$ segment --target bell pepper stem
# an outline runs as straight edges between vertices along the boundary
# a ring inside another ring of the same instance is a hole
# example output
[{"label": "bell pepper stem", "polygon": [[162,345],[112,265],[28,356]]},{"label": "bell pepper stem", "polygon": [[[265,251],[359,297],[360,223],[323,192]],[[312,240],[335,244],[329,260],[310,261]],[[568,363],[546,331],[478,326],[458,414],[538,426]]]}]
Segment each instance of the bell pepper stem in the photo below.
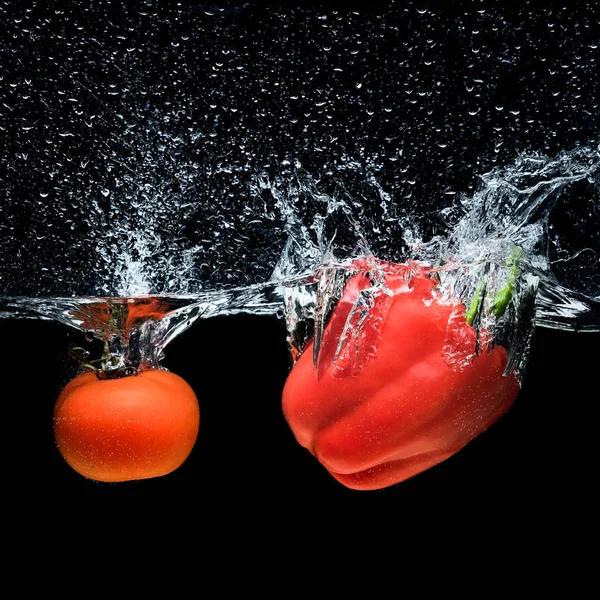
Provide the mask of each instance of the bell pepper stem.
[{"label": "bell pepper stem", "polygon": [[469,308],[465,314],[466,322],[467,320],[468,325],[472,326],[478,313],[480,300],[483,287],[483,283],[479,282],[475,295],[471,303]]},{"label": "bell pepper stem", "polygon": [[[518,262],[523,253],[522,248],[514,246],[510,256],[507,261],[507,265],[510,269],[507,281],[504,287],[496,293],[492,302],[492,311],[495,317],[501,317],[505,312],[516,290],[516,281],[520,274],[520,270],[518,266]],[[481,301],[481,297],[484,292],[484,282],[480,281],[478,285],[473,299],[465,315],[467,323],[472,326],[479,311]]]},{"label": "bell pepper stem", "polygon": [[508,260],[508,265],[510,268],[508,279],[505,287],[495,295],[493,303],[493,311],[495,316],[499,317],[503,315],[510,301],[514,294],[516,287],[516,281],[520,274],[520,270],[518,266],[518,262],[523,253],[522,249],[515,246],[512,251],[511,255]]}]

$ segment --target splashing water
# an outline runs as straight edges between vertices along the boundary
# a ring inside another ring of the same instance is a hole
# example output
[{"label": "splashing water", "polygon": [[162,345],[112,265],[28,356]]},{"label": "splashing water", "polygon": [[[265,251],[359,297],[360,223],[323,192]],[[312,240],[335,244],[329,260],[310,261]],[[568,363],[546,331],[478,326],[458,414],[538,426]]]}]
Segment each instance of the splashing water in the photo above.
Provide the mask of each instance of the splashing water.
[{"label": "splashing water", "polygon": [[[0,252],[0,316],[51,318],[104,339],[118,362],[159,364],[164,347],[199,318],[238,312],[285,315],[293,353],[299,353],[308,337],[319,336],[357,257],[373,256],[392,262],[422,261],[438,271],[448,295],[460,297],[466,306],[479,302],[477,331],[489,331],[510,350],[511,368],[521,369],[533,325],[600,331],[600,228],[597,67],[598,29],[590,2],[561,15],[524,5],[512,11],[463,11],[458,16],[443,10],[391,6],[383,10],[263,9],[246,4],[226,9],[206,9],[198,4],[163,9],[148,1],[122,6],[100,1],[66,14],[38,4],[1,3],[0,128],[9,143],[1,155]],[[505,317],[496,318],[489,302],[510,283],[514,289]],[[515,247],[520,250],[515,278]]]},{"label": "splashing water", "polygon": [[[447,299],[460,298],[465,306],[477,304],[475,327],[479,335],[486,334],[509,350],[509,369],[521,375],[525,367],[533,325],[566,329],[600,331],[600,255],[598,241],[600,214],[595,198],[600,194],[600,148],[581,148],[552,159],[541,156],[523,156],[513,165],[500,168],[482,176],[480,188],[472,197],[463,197],[444,214],[450,224],[448,234],[423,241],[407,222],[403,236],[409,249],[397,260],[401,262],[415,260],[430,266],[440,278]],[[306,237],[292,236],[278,273],[293,274],[286,267],[310,263],[312,256],[327,257],[327,264],[312,265],[316,280],[302,287],[293,282],[285,291],[288,323],[294,355],[299,353],[309,337],[315,335],[317,350],[327,315],[335,301],[340,298],[347,278],[356,272],[352,267],[358,252],[369,255],[370,237],[353,221],[349,229],[359,234],[359,246],[334,246],[330,237],[323,241],[319,234],[317,246],[308,242]],[[594,209],[581,218],[578,247],[567,249],[562,229],[555,225],[553,213],[565,211],[560,202],[566,202],[572,214],[576,212],[570,201],[582,186],[593,192],[591,205]],[[569,270],[556,272],[552,268],[566,259],[555,258],[562,253],[568,256]],[[493,308],[499,297],[510,309],[499,318]],[[295,230],[307,230],[291,219]],[[596,258],[592,263],[580,259],[589,255]],[[303,256],[291,257],[289,247]],[[322,232],[322,221],[318,220],[317,234]],[[327,206],[338,206],[340,202],[331,200]],[[380,269],[375,260],[370,269]]]}]

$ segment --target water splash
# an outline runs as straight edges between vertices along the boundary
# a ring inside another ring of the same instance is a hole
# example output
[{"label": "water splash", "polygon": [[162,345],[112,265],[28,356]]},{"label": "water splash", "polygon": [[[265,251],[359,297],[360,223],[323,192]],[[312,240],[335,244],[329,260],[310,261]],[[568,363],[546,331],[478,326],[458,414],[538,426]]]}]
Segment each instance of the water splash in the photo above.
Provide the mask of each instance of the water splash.
[{"label": "water splash", "polygon": [[[460,196],[445,214],[449,232],[423,241],[409,218],[396,220],[402,238],[393,247],[392,260],[403,262],[415,260],[430,266],[440,278],[446,299],[460,298],[464,306],[476,306],[474,324],[477,334],[509,349],[509,369],[519,374],[525,369],[533,325],[592,331],[600,331],[600,264],[580,263],[577,277],[572,277],[579,257],[598,253],[598,246],[574,248],[566,258],[553,258],[567,247],[567,241],[553,228],[553,213],[564,202],[575,212],[569,190],[585,181],[595,211],[588,214],[580,240],[593,239],[600,215],[594,199],[600,192],[600,157],[598,148],[585,148],[562,153],[553,159],[539,155],[521,157],[513,164],[482,175],[479,189],[472,197]],[[102,298],[95,297],[53,298],[4,297],[1,307],[6,315],[48,317],[90,332],[105,340],[113,355],[120,357],[114,369],[127,365],[159,365],[166,345],[199,318],[238,313],[285,315],[293,357],[297,359],[308,339],[315,338],[315,365],[326,323],[349,278],[356,273],[356,258],[373,256],[371,248],[379,232],[364,216],[364,206],[349,199],[343,190],[332,197],[321,191],[315,179],[298,165],[293,179],[270,181],[262,175],[255,178],[249,191],[277,211],[288,240],[266,283],[194,294],[151,295],[140,276],[148,266],[143,260],[132,260],[128,250],[123,250],[116,274],[126,286],[121,296]],[[569,260],[569,281],[553,271],[554,264]],[[508,287],[507,310],[498,315],[494,304]],[[373,178],[368,179],[375,201],[387,197]],[[373,294],[385,287],[385,277],[382,270],[370,289]],[[469,359],[454,353],[449,343],[447,360],[453,365]],[[141,234],[132,237],[132,247],[145,248],[147,237]],[[364,268],[378,273],[378,259],[391,260],[384,254]],[[353,325],[358,337],[362,328],[359,321]]]},{"label": "water splash", "polygon": [[[562,153],[553,158],[536,155],[521,156],[515,163],[482,175],[480,187],[472,197],[460,197],[446,214],[449,225],[447,235],[438,235],[429,240],[421,240],[409,220],[403,222],[403,238],[407,249],[399,262],[414,261],[428,265],[439,276],[445,300],[449,302],[459,299],[464,307],[459,316],[471,310],[479,345],[502,344],[509,352],[508,369],[522,376],[526,365],[534,325],[582,331],[600,331],[600,260],[592,264],[577,259],[588,254],[600,256],[597,240],[600,222],[600,148],[586,147]],[[305,234],[293,238],[294,257],[284,254],[285,265],[311,264],[315,253],[322,260],[312,284],[286,288],[284,294],[290,343],[293,357],[297,357],[309,339],[314,339],[315,365],[328,314],[341,296],[348,279],[357,273],[356,256],[370,256],[371,230],[351,218],[347,205],[342,213],[349,222],[347,229],[359,237],[359,244],[335,244],[335,234],[323,240],[323,218],[318,219],[313,229],[314,240]],[[566,241],[555,229],[554,212],[566,203],[572,215],[577,212],[572,194],[583,182],[591,194],[590,203],[594,208],[580,224],[579,237],[569,242],[579,246],[571,248],[569,282],[562,273],[553,272],[557,250],[564,250]],[[369,288],[371,295],[385,289],[385,270],[370,258],[371,262],[363,270],[380,270],[380,281]],[[447,349],[447,362],[457,365],[469,359],[454,351],[463,345],[450,343]],[[298,223],[295,212],[290,218],[295,230],[306,232],[308,228]],[[336,211],[344,201],[338,200],[326,204]],[[283,266],[279,272],[291,272]]]},{"label": "water splash", "polygon": [[[94,315],[137,309],[158,298],[161,309],[135,325],[147,353],[131,360],[159,362],[165,345],[199,318],[235,312],[284,314],[296,353],[308,337],[321,334],[356,257],[373,256],[396,263],[415,258],[439,268],[448,294],[457,294],[469,306],[478,298],[478,331],[491,328],[519,354],[529,323],[566,329],[599,330],[599,272],[597,47],[593,2],[583,2],[560,16],[525,4],[502,12],[390,6],[358,10],[262,8],[245,4],[226,10],[205,10],[201,5],[165,7],[148,0],[119,5],[100,0],[67,15],[40,3],[30,5],[1,2],[0,129],[8,144],[0,157],[0,316],[53,318],[111,341],[111,333]],[[504,322],[493,315],[493,298],[507,286],[514,247],[523,249],[514,295]]]},{"label": "water splash", "polygon": [[[513,164],[498,168],[482,176],[480,189],[472,198],[462,198],[456,223],[447,238],[433,240],[419,251],[418,256],[425,260],[443,260],[469,269],[490,268],[490,263],[506,265],[515,247],[523,251],[519,259],[521,271],[540,282],[536,300],[535,323],[540,326],[582,330],[599,330],[598,303],[600,299],[600,263],[598,240],[600,213],[597,201],[600,196],[600,147],[596,145],[563,152],[552,158],[540,155],[523,155]],[[577,236],[565,236],[561,216],[566,208],[571,216],[569,224],[579,221]],[[460,277],[451,284],[466,298],[473,298],[472,282],[460,282]],[[502,277],[496,276],[492,296],[506,285],[509,272],[505,271]],[[579,194],[582,185],[586,186],[587,196],[584,200]],[[569,272],[555,266],[569,262]],[[588,255],[598,257],[595,261],[584,260]],[[492,274],[486,274],[486,281],[493,279]]]}]

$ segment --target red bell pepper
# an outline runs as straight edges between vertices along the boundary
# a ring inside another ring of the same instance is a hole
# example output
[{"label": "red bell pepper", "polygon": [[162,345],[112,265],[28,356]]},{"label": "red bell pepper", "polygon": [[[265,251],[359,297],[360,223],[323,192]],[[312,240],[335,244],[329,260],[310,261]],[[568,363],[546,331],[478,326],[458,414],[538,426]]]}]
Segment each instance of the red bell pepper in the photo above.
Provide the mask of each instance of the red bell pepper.
[{"label": "red bell pepper", "polygon": [[[350,279],[325,328],[316,366],[313,361],[313,340],[304,349],[291,370],[283,391],[282,404],[284,416],[298,442],[310,451],[335,479],[351,489],[370,490],[391,486],[414,476],[449,458],[503,415],[515,400],[521,386],[515,374],[504,374],[508,359],[505,348],[484,343],[476,352],[476,333],[465,317],[465,308],[459,299],[449,301],[444,298],[437,275],[424,265],[381,263],[370,272],[365,261],[364,269]],[[384,275],[384,285],[373,285],[372,276]]]}]

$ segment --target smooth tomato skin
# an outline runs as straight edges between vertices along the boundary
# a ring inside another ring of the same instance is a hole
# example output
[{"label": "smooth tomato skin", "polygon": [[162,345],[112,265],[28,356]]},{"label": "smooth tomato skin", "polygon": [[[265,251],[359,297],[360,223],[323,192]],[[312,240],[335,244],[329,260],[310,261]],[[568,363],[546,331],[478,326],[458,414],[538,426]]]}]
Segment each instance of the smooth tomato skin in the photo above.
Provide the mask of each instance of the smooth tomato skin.
[{"label": "smooth tomato skin", "polygon": [[67,384],[59,395],[54,408],[54,435],[60,453],[71,467],[86,478],[106,482],[119,482],[151,478],[165,475],[180,467],[190,454],[196,442],[200,423],[200,409],[194,390],[180,377],[168,370],[144,370],[139,375],[100,381],[94,372],[86,372],[76,377]]},{"label": "smooth tomato skin", "polygon": [[[454,307],[432,301],[433,281],[427,277],[416,276],[410,292],[393,294],[389,307],[382,325],[376,351],[358,374],[340,373],[334,374],[333,354],[338,346],[341,333],[356,296],[352,279],[325,329],[319,360],[325,364],[316,371],[313,365],[311,342],[293,367],[284,386],[282,401],[283,413],[298,442],[312,453],[334,478],[347,487],[359,490],[381,489],[399,483],[420,473],[449,458],[503,415],[516,399],[520,386],[514,375],[503,375],[507,362],[506,349],[496,346],[490,353],[482,353],[460,370],[449,365],[444,355],[449,321]],[[464,320],[456,325],[459,337],[467,344],[474,339],[475,331]]]}]

